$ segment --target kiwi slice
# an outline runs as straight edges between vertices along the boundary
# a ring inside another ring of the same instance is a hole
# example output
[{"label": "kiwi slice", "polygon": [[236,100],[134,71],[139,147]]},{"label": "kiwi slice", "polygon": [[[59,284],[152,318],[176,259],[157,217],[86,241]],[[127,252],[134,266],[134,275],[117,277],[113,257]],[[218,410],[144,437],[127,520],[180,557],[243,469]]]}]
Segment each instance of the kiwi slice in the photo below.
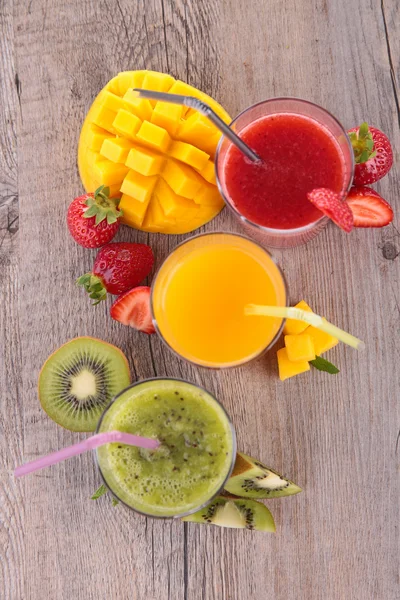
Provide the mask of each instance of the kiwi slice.
[{"label": "kiwi slice", "polygon": [[95,430],[101,415],[114,396],[130,384],[130,371],[126,357],[118,348],[101,340],[89,337],[78,337],[63,345],[50,356],[42,367],[39,377],[39,397],[42,407],[51,419],[68,430],[88,432]]},{"label": "kiwi slice", "polygon": [[266,506],[261,503],[256,501],[222,496],[218,496],[204,508],[182,519],[184,521],[211,524],[223,527],[262,531],[275,532],[275,524],[272,515]]},{"label": "kiwi slice", "polygon": [[264,498],[273,498],[293,495],[301,492],[301,488],[272,469],[258,461],[238,451],[234,468],[231,476],[225,486],[225,490],[232,494],[243,497],[263,499]]}]

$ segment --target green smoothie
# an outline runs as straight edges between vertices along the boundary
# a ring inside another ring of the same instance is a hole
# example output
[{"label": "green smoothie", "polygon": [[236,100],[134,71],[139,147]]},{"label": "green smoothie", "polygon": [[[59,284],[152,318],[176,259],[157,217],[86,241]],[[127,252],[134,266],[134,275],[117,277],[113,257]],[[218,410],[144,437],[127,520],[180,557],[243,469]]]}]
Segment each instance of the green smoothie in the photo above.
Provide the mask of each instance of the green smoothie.
[{"label": "green smoothie", "polygon": [[99,467],[106,482],[115,495],[126,504],[134,509],[147,515],[163,517],[179,516],[197,509],[213,497],[222,487],[231,470],[235,454],[235,435],[229,420],[222,406],[206,391],[192,384],[180,380],[164,379],[154,379],[135,384],[121,393],[105,413],[99,427],[99,432],[115,430],[157,439],[161,442],[160,448],[152,451],[116,443],[106,445],[97,449]]}]

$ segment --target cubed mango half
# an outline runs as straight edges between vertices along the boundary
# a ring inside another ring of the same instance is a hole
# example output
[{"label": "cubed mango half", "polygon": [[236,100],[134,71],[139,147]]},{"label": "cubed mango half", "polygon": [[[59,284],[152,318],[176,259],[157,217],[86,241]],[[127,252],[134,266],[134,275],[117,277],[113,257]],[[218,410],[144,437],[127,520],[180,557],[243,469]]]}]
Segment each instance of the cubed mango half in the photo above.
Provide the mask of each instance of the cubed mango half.
[{"label": "cubed mango half", "polygon": [[166,74],[143,70],[120,73],[110,81],[98,95],[88,113],[81,132],[78,151],[78,166],[85,190],[92,192],[102,184],[112,187],[113,196],[122,197],[120,205],[123,212],[123,222],[133,227],[147,231],[178,234],[193,231],[215,217],[224,205],[216,185],[213,160],[220,135],[219,130],[202,115],[191,109],[177,105],[140,98],[133,88],[142,88],[174,93],[181,93],[199,98],[211,106],[225,122],[230,123],[231,119],[220,105],[202,92]]}]

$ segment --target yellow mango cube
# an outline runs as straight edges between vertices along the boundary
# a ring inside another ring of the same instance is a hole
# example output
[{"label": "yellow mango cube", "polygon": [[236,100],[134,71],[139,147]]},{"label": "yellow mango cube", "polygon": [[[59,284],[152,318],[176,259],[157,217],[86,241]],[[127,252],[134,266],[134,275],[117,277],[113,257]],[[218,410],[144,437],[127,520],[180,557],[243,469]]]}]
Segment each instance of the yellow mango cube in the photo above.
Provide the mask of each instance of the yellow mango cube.
[{"label": "yellow mango cube", "polygon": [[129,171],[123,181],[120,189],[122,193],[134,198],[140,202],[145,202],[150,199],[157,180],[157,176],[147,177],[133,171]]},{"label": "yellow mango cube", "polygon": [[143,71],[128,71],[119,73],[117,77],[118,85],[118,91],[120,96],[124,96],[128,89],[136,88],[140,88],[142,84],[146,71],[142,70]]},{"label": "yellow mango cube", "polygon": [[174,219],[180,219],[186,216],[191,211],[198,208],[192,201],[176,194],[174,192],[166,182],[160,179],[157,184],[154,190],[154,195],[157,197],[165,215]]},{"label": "yellow mango cube", "polygon": [[172,159],[167,161],[167,162],[162,173],[162,177],[177,195],[182,196],[189,199],[193,199],[200,190],[202,183],[200,178],[192,169]]},{"label": "yellow mango cube", "polygon": [[216,179],[214,163],[210,158],[200,170],[196,169],[199,173],[205,180],[211,184],[216,186]]},{"label": "yellow mango cube", "polygon": [[298,335],[285,335],[284,337],[287,354],[289,360],[293,362],[314,360],[316,356],[313,341],[310,335],[306,332]]},{"label": "yellow mango cube", "polygon": [[151,150],[139,147],[137,147],[130,150],[125,163],[127,167],[143,175],[148,176],[159,175],[163,168],[165,161],[165,157]]},{"label": "yellow mango cube", "polygon": [[170,144],[171,140],[170,136],[166,130],[146,120],[142,124],[137,134],[137,140],[141,143],[151,148],[159,151],[163,153],[166,152]]},{"label": "yellow mango cube", "polygon": [[[335,346],[339,343],[338,339],[323,331],[313,326],[309,326],[306,331],[306,332],[311,338],[313,342],[316,355],[320,356],[320,355],[329,350]],[[325,318],[322,320],[326,322]]]},{"label": "yellow mango cube", "polygon": [[109,160],[105,159],[99,159],[95,164],[93,169],[94,173],[94,177],[97,181],[101,181],[102,184],[108,186],[114,184],[120,183],[124,178],[128,172],[128,168],[123,165],[117,164]]},{"label": "yellow mango cube", "polygon": [[92,123],[100,128],[107,130],[108,132],[115,133],[115,130],[113,126],[113,122],[116,116],[116,111],[111,110],[107,108],[100,102],[93,110],[92,115]]},{"label": "yellow mango cube", "polygon": [[141,128],[142,122],[137,116],[124,109],[120,109],[116,115],[112,125],[115,131],[120,135],[133,141],[136,135]]},{"label": "yellow mango cube", "polygon": [[280,380],[283,381],[294,376],[310,370],[310,366],[308,362],[304,360],[295,362],[290,361],[288,357],[286,348],[281,348],[277,353],[279,376]]},{"label": "yellow mango cube", "polygon": [[[309,325],[305,322],[292,319],[287,319],[285,323],[283,331],[284,335],[297,335],[305,331]],[[307,303],[303,300],[296,304],[295,307],[308,312],[313,312]]]},{"label": "yellow mango cube", "polygon": [[195,195],[193,199],[196,204],[207,206],[215,207],[222,206],[224,202],[222,197],[219,192],[218,188],[208,183],[204,183],[200,188],[199,192]]},{"label": "yellow mango cube", "polygon": [[148,120],[151,118],[152,110],[152,106],[149,100],[139,98],[136,94],[132,89],[128,89],[123,97],[125,108],[133,113],[142,120]]},{"label": "yellow mango cube", "polygon": [[185,142],[177,141],[173,141],[170,146],[168,150],[168,154],[174,158],[196,169],[196,170],[200,170],[205,167],[209,158],[209,155],[198,148],[192,145]]},{"label": "yellow mango cube", "polygon": [[182,117],[184,107],[180,105],[176,105],[169,103],[158,101],[155,106],[150,119],[151,122],[167,130],[170,136],[174,136],[179,126],[181,117]]},{"label": "yellow mango cube", "polygon": [[88,128],[85,142],[88,148],[94,151],[99,152],[103,143],[105,139],[113,139],[115,136],[107,131],[93,124],[91,124]]},{"label": "yellow mango cube", "polygon": [[122,210],[123,215],[122,218],[122,222],[128,225],[135,226],[141,226],[145,217],[151,197],[150,195],[145,202],[141,202],[136,199],[125,194],[123,194],[120,201],[119,205],[119,209]]},{"label": "yellow mango cube", "polygon": [[104,140],[100,152],[101,155],[115,163],[120,163],[124,164],[127,158],[129,152],[133,146],[132,142],[126,139],[122,138],[109,138]]},{"label": "yellow mango cube", "polygon": [[197,147],[207,152],[207,149],[210,145],[210,141],[214,139],[218,132],[213,124],[204,116],[198,113],[195,113],[186,120],[179,126],[176,137],[182,141],[190,142],[195,139]]},{"label": "yellow mango cube", "polygon": [[[174,82],[175,81],[173,77],[167,74],[153,71],[147,71],[141,85],[141,87],[144,89],[164,92],[168,92]],[[153,100],[149,100],[153,107],[156,105],[157,101]]]}]

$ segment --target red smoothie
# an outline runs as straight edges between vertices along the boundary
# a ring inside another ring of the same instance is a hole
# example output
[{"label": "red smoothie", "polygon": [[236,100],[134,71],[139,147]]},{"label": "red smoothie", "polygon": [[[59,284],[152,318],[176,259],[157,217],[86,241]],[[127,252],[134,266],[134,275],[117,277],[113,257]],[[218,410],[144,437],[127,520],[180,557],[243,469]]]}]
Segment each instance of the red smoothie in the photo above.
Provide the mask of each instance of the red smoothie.
[{"label": "red smoothie", "polygon": [[288,113],[282,113],[261,118],[253,122],[240,132],[241,138],[264,160],[263,164],[258,165],[250,161],[233,144],[228,150],[224,165],[224,180],[227,193],[236,209],[246,218],[256,224],[275,229],[292,229],[302,227],[318,220],[323,214],[307,200],[307,193],[315,188],[326,187],[338,192],[342,192],[344,177],[344,159],[339,145],[327,129],[314,120],[307,117]]}]

